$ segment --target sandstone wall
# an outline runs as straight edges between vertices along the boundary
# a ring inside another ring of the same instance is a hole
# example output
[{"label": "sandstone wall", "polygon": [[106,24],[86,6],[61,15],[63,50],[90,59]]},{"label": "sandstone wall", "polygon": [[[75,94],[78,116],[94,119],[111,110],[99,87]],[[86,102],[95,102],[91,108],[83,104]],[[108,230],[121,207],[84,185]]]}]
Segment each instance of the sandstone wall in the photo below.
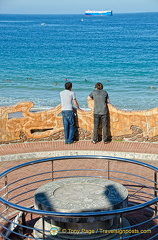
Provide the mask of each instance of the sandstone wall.
[{"label": "sandstone wall", "polygon": [[[46,111],[40,112],[31,112],[31,108],[33,107],[33,102],[21,102],[16,105],[8,107],[0,107],[0,143],[18,142],[27,141],[35,141],[46,140],[44,141],[60,140],[64,139],[63,126],[62,122],[61,109],[61,105]],[[158,142],[158,108],[153,109],[144,111],[123,111],[116,108],[112,105],[108,104],[109,113],[108,118],[108,134],[110,139],[114,140],[137,141],[145,141]],[[89,111],[76,111],[76,127],[77,125],[76,138],[78,140],[91,140],[93,133],[93,100],[89,100],[88,105],[91,110]],[[99,138],[101,138],[102,133],[100,127],[99,134]]]}]

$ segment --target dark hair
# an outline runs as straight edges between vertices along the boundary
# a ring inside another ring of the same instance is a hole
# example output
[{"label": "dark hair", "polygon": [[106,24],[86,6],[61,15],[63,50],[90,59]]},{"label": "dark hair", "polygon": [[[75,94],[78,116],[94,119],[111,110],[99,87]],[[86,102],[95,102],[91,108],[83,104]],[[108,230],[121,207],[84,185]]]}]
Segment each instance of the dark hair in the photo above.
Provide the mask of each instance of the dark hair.
[{"label": "dark hair", "polygon": [[97,90],[102,90],[103,88],[103,84],[99,82],[97,84],[96,82],[95,88],[99,89]]},{"label": "dark hair", "polygon": [[65,84],[65,88],[66,90],[70,90],[72,87],[72,83],[70,82],[66,82]]}]

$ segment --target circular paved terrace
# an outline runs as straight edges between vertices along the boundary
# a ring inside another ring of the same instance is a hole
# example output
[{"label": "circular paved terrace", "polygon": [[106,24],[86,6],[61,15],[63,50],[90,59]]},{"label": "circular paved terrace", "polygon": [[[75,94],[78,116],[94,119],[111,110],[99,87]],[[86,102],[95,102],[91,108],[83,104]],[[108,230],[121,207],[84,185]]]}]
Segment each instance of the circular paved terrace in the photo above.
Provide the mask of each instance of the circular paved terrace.
[{"label": "circular paved terrace", "polygon": [[[93,155],[102,155],[118,157],[134,159],[136,160],[149,161],[153,164],[157,164],[158,160],[158,143],[153,143],[125,142],[113,141],[105,145],[102,141],[96,144],[92,144],[91,141],[79,141],[73,144],[68,145],[63,142],[65,141],[55,141],[49,142],[30,142],[18,143],[4,144],[0,145],[0,162],[11,160],[19,160],[34,159],[46,157],[51,157],[69,155],[82,155],[86,154]],[[3,167],[2,170],[3,172]]]},{"label": "circular paved terrace", "polygon": [[[73,144],[67,145],[62,141],[56,141],[52,142],[32,142],[18,143],[6,144],[0,145],[0,155],[1,173],[9,168],[10,168],[23,163],[28,162],[33,159],[38,159],[50,157],[61,156],[84,155],[95,155],[110,156],[126,158],[138,160],[145,162],[147,162],[153,166],[158,167],[158,143],[149,143],[127,142],[119,142],[115,141],[111,142],[105,145],[102,141],[95,145],[88,141],[79,141]],[[73,163],[69,161],[64,161],[64,168],[71,169],[75,163],[76,168],[82,164],[82,161],[74,160]],[[143,171],[143,168],[136,168],[135,171],[136,174],[141,175],[141,171]],[[144,218],[143,213],[142,215],[140,211],[139,218],[137,215],[137,221],[141,221],[141,218]],[[118,170],[124,168],[123,163],[119,163]],[[148,169],[146,169],[146,176],[150,177],[150,170],[148,173]],[[87,167],[90,163],[90,160],[87,159]],[[25,173],[21,170],[21,177]],[[16,179],[16,176],[12,175],[13,179]],[[34,170],[32,167],[32,173]],[[101,168],[101,164],[99,167]]]}]

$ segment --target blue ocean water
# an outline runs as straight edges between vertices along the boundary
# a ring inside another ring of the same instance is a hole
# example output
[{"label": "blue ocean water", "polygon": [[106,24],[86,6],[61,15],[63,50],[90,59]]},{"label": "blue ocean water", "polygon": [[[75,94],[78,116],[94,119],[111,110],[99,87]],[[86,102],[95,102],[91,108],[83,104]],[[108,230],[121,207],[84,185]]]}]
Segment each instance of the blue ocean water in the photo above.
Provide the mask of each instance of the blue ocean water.
[{"label": "blue ocean water", "polygon": [[35,103],[33,110],[38,110],[49,109],[60,104],[59,92],[64,89],[65,80],[67,79],[73,83],[73,90],[75,91],[80,107],[87,108],[87,102],[86,98],[93,89],[96,82],[102,82],[109,95],[111,104],[118,108],[125,110],[137,110],[150,109],[158,106],[158,13],[139,13],[135,14],[115,14],[111,17],[99,17],[79,15],[0,15],[0,102],[0,106],[8,106],[13,105],[21,101],[32,101]]}]

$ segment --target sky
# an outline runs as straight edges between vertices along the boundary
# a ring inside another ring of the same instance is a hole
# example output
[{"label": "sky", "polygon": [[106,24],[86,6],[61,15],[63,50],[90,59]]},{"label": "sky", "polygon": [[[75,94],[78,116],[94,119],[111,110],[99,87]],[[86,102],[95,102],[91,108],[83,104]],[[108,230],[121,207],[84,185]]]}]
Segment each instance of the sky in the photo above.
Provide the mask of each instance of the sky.
[{"label": "sky", "polygon": [[108,9],[113,11],[113,13],[124,13],[147,12],[158,12],[158,0],[0,0],[0,14],[84,14],[85,10],[89,9],[92,10],[106,10]]}]

